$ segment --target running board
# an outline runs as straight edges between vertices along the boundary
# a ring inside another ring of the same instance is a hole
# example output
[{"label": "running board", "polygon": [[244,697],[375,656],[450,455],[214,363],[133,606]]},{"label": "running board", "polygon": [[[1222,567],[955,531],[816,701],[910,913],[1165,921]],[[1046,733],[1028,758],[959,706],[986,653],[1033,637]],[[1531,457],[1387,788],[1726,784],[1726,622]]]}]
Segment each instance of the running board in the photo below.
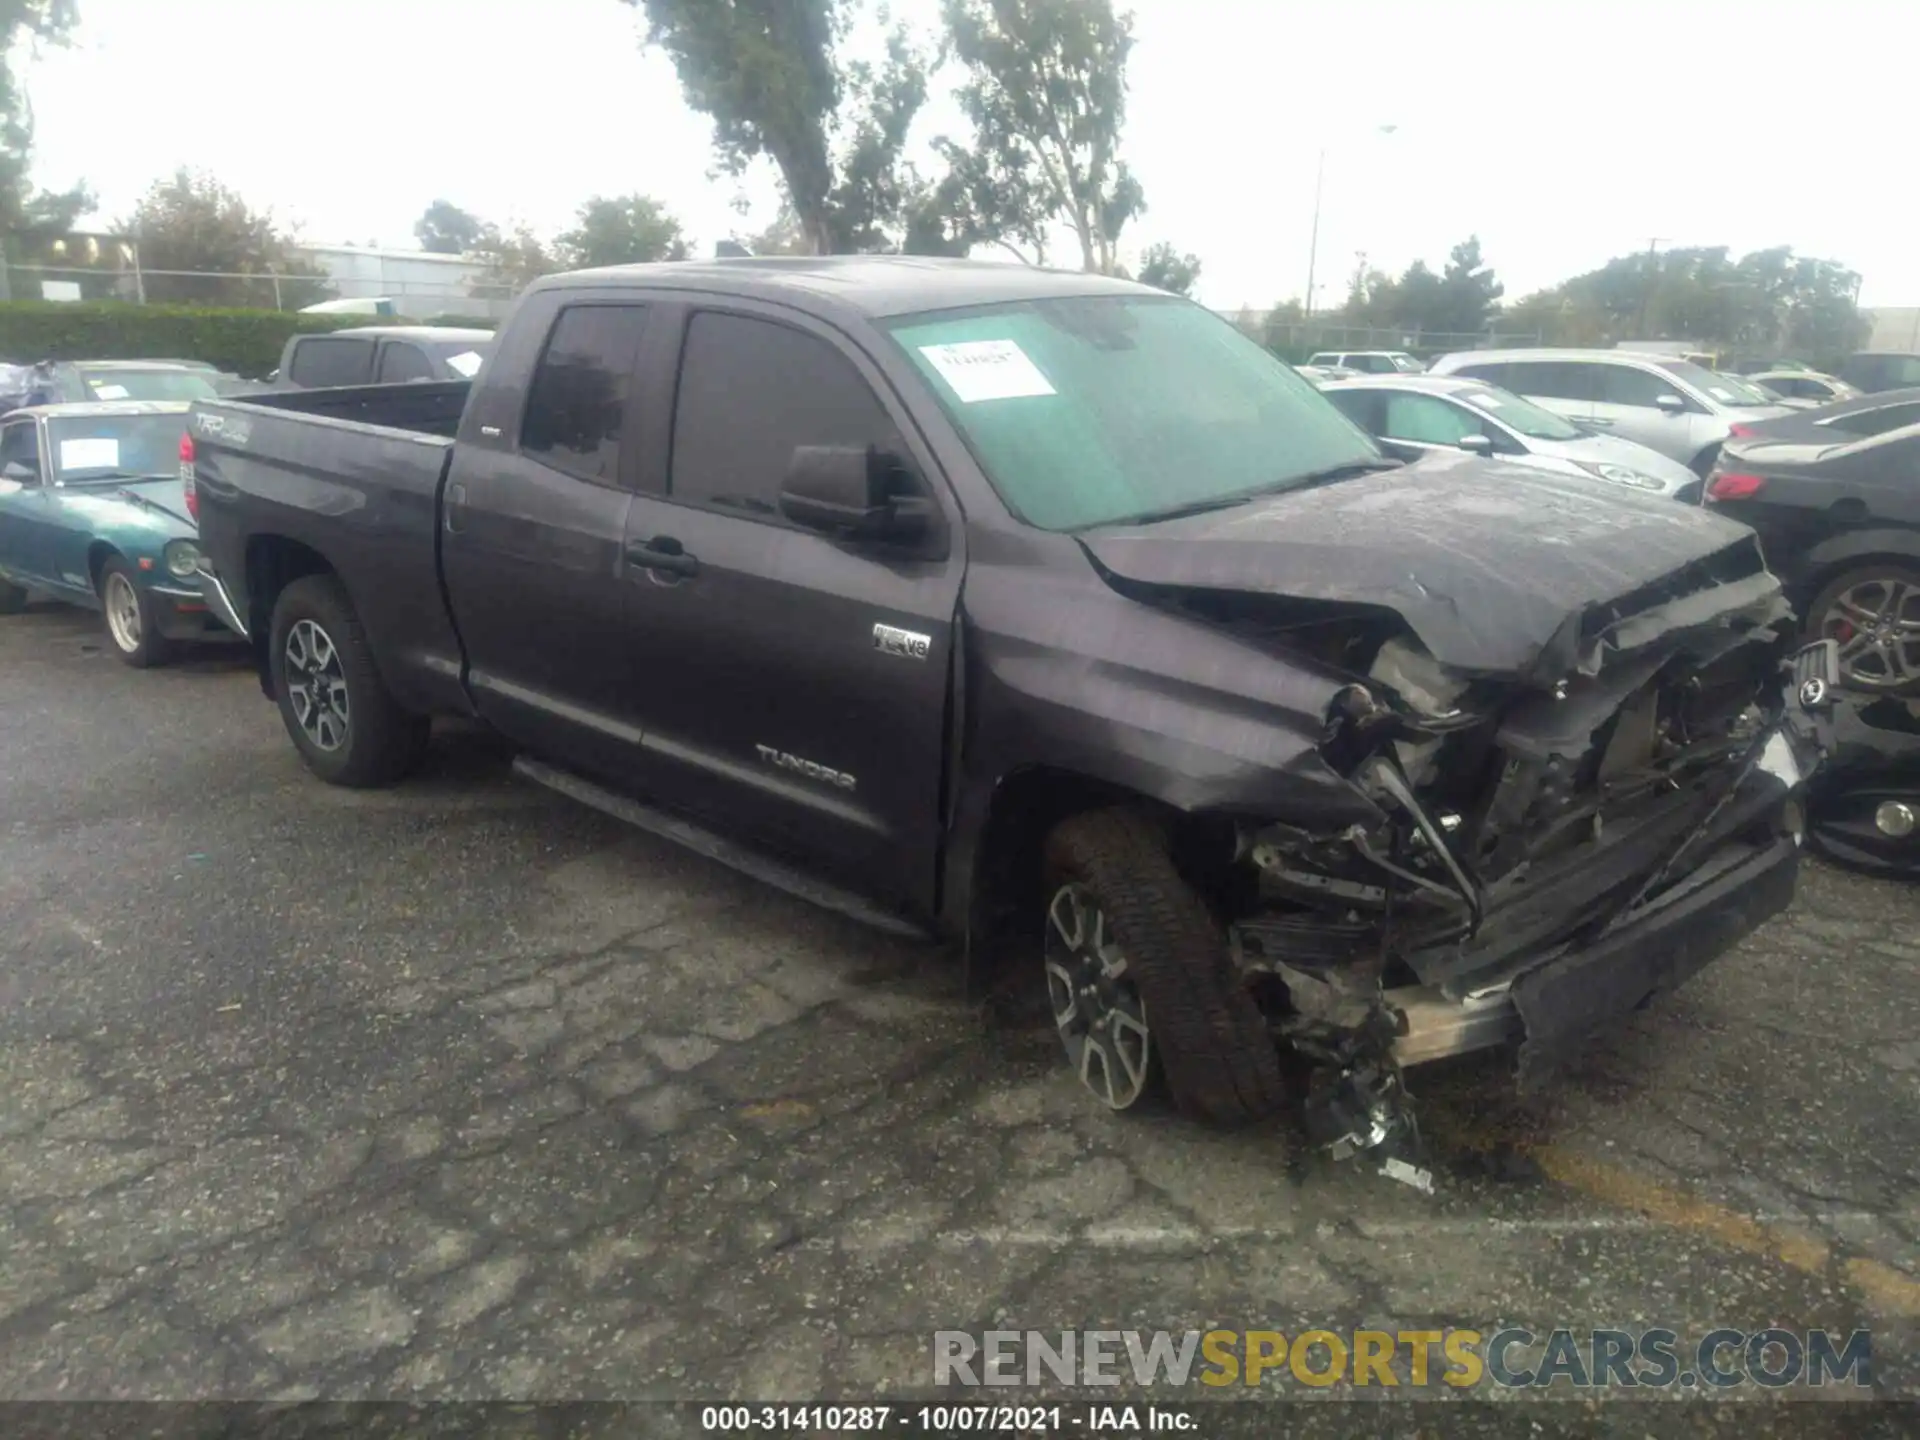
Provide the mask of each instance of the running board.
[{"label": "running board", "polygon": [[523,755],[515,758],[512,769],[520,776],[815,905],[893,935],[922,940],[932,938],[926,930],[856,894],[806,874],[784,862],[739,845],[695,823],[637,801],[573,773]]}]

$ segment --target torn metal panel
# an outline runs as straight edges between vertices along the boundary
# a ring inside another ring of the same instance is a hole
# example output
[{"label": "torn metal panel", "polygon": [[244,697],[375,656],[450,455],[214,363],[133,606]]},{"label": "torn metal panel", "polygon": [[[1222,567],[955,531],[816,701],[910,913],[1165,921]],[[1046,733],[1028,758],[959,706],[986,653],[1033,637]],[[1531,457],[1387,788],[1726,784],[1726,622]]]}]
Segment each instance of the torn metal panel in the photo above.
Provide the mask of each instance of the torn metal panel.
[{"label": "torn metal panel", "polygon": [[1765,574],[1752,531],[1706,511],[1604,492],[1575,478],[1540,476],[1518,485],[1498,467],[1438,456],[1327,487],[1147,526],[1104,528],[1079,537],[1105,574],[1140,586],[1241,591],[1313,603],[1369,607],[1401,618],[1436,662],[1471,675],[1519,675],[1546,659],[1573,668],[1589,610],[1703,566],[1739,575]]}]

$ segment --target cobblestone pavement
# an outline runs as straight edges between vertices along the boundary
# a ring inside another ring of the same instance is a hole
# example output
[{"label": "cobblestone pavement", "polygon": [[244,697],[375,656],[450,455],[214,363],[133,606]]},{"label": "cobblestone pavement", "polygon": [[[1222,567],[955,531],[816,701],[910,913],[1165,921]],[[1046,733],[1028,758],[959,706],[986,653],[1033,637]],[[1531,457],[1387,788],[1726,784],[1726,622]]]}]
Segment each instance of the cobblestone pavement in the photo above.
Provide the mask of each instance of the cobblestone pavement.
[{"label": "cobblestone pavement", "polygon": [[390,793],[340,793],[308,779],[249,675],[218,651],[162,673],[134,674],[97,650],[90,618],[41,608],[0,630],[0,1397],[810,1397],[923,1391],[935,1328],[1477,1326],[1872,1327],[1880,1391],[1920,1392],[1913,1341],[1920,1312],[1920,905],[1909,891],[1814,868],[1795,909],[1667,1003],[1599,1044],[1543,1102],[1519,1106],[1481,1063],[1419,1081],[1443,1173],[1435,1197],[1302,1154],[1285,1131],[1223,1137],[1166,1115],[1117,1120],[1084,1104],[1047,1035],[988,1022],[942,957],[872,935],[516,781],[478,736],[444,736],[424,777]]}]

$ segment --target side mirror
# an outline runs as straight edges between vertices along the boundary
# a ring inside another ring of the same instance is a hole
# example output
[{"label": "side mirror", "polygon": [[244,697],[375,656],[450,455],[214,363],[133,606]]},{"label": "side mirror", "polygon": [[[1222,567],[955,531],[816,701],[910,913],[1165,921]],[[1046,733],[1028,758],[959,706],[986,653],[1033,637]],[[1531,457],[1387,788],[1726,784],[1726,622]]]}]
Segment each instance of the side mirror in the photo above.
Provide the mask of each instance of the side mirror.
[{"label": "side mirror", "polygon": [[1486,457],[1492,456],[1495,448],[1492,439],[1484,434],[1470,434],[1459,439],[1456,444],[1460,450],[1477,456]]},{"label": "side mirror", "polygon": [[0,477],[25,485],[36,485],[40,479],[37,468],[20,461],[7,461],[4,466],[0,466]]},{"label": "side mirror", "polygon": [[899,458],[874,446],[796,446],[779,496],[782,516],[805,528],[851,539],[869,541],[912,541],[927,535],[932,523],[932,505],[926,498],[899,494],[903,467]]},{"label": "side mirror", "polygon": [[1686,408],[1686,402],[1680,395],[1670,392],[1664,392],[1657,396],[1655,402],[1657,408],[1668,414],[1675,414],[1683,412]]}]

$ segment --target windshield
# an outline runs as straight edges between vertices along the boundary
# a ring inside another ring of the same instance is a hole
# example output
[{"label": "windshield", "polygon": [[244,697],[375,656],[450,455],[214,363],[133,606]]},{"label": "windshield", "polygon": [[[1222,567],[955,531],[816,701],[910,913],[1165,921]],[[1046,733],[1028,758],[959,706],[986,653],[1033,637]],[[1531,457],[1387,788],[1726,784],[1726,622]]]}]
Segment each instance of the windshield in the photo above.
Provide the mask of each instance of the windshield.
[{"label": "windshield", "polygon": [[1583,432],[1559,416],[1508,391],[1495,386],[1481,386],[1473,390],[1458,393],[1453,398],[1492,417],[1523,437],[1547,441],[1569,441],[1583,438]]},{"label": "windshield", "polygon": [[183,412],[146,415],[109,415],[54,417],[48,421],[48,434],[58,484],[80,484],[136,478],[174,478],[178,473],[180,444],[187,420]]},{"label": "windshield", "polygon": [[210,374],[200,370],[157,370],[137,369],[117,370],[88,369],[81,372],[91,399],[106,401],[135,400],[186,401],[215,398],[217,393]]},{"label": "windshield", "polygon": [[1045,300],[957,312],[901,317],[888,328],[940,398],[999,494],[1015,514],[1038,528],[1060,531],[1101,525],[1298,483],[1339,466],[1380,462],[1381,451],[1306,380],[1222,319],[1189,302],[1160,297],[1100,296]]}]

